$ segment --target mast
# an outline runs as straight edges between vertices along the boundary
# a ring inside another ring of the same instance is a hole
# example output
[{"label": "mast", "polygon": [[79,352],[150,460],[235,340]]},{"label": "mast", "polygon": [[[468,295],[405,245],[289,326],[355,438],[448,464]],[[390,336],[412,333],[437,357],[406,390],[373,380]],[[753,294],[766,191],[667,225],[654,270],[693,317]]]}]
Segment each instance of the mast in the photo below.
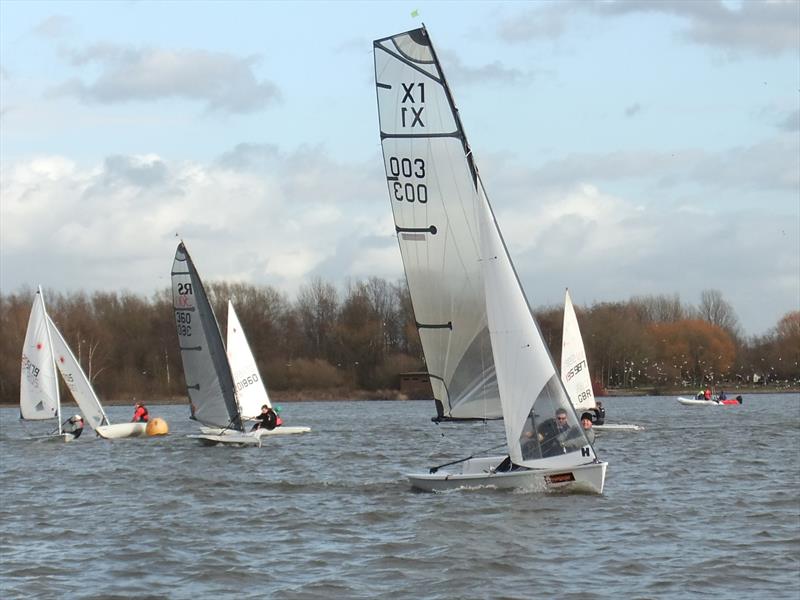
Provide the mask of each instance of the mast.
[{"label": "mast", "polygon": [[[47,339],[50,350],[50,360],[52,364],[53,372],[56,373],[57,366],[55,360],[55,356],[50,329],[47,323],[49,320],[49,316],[47,312],[41,285],[39,285],[38,290],[45,322],[45,327],[47,334]],[[60,387],[56,378],[55,390],[56,400],[56,412],[58,427],[58,435],[61,435],[63,430],[62,425],[60,401]]]}]

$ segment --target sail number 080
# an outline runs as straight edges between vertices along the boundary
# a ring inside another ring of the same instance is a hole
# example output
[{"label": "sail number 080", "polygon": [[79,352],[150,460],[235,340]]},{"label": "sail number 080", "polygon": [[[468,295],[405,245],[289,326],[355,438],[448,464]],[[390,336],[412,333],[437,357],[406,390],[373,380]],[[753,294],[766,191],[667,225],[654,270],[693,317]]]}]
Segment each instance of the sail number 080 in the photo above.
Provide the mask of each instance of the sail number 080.
[{"label": "sail number 080", "polygon": [[[426,176],[425,161],[419,158],[415,159],[391,157],[389,159],[389,170],[392,178],[415,178],[422,179]],[[395,179],[392,184],[394,199],[400,201],[427,203],[428,199],[427,186],[423,183],[406,182],[404,183]]]}]

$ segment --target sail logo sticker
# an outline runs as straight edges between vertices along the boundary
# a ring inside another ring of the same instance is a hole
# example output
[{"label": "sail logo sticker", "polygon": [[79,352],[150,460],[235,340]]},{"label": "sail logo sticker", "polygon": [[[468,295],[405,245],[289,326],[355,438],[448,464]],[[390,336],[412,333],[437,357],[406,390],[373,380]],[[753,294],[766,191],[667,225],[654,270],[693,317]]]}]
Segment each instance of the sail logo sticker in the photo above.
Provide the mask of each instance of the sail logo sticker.
[{"label": "sail logo sticker", "polygon": [[575,478],[572,472],[565,473],[561,473],[544,476],[548,484],[560,484],[575,481]]}]

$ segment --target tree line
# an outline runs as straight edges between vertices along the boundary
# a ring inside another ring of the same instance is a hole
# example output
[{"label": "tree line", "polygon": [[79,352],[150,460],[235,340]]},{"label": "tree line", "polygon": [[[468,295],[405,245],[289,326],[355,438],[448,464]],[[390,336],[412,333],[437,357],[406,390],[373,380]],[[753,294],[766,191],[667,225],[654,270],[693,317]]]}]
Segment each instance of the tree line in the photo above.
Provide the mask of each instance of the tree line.
[{"label": "tree line", "polygon": [[[222,282],[207,283],[207,291],[224,333],[227,300],[232,300],[269,390],[397,390],[400,373],[426,370],[406,281],[391,282],[376,277],[347,283],[343,291],[318,277],[300,289],[293,300],[272,286]],[[636,296],[627,301],[598,303],[583,309],[575,306],[593,378],[599,388],[649,388],[655,391],[708,384],[729,385],[751,382],[796,385],[800,382],[800,311],[788,312],[767,335],[748,338],[742,336],[734,310],[718,290],[705,290],[698,306],[682,304],[678,296]],[[161,398],[186,395],[172,307],[171,289],[162,290],[148,297],[127,292],[59,293],[44,289],[48,311],[74,352],[102,399]],[[13,294],[0,294],[0,401],[14,403],[19,397],[20,355],[35,290],[25,288]],[[557,365],[560,355],[563,306],[538,308],[534,314]]]}]

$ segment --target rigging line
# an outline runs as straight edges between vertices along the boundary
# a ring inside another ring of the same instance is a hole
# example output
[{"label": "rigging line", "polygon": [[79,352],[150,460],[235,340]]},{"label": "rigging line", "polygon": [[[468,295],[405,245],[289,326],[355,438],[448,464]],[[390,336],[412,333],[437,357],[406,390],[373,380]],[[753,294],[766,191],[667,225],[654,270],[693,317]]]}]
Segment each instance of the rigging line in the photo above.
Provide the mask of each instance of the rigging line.
[{"label": "rigging line", "polygon": [[445,463],[429,468],[429,473],[433,474],[437,472],[439,468],[461,463],[471,459],[477,455],[484,454],[490,451],[506,446],[506,442],[477,452],[465,458]]}]

